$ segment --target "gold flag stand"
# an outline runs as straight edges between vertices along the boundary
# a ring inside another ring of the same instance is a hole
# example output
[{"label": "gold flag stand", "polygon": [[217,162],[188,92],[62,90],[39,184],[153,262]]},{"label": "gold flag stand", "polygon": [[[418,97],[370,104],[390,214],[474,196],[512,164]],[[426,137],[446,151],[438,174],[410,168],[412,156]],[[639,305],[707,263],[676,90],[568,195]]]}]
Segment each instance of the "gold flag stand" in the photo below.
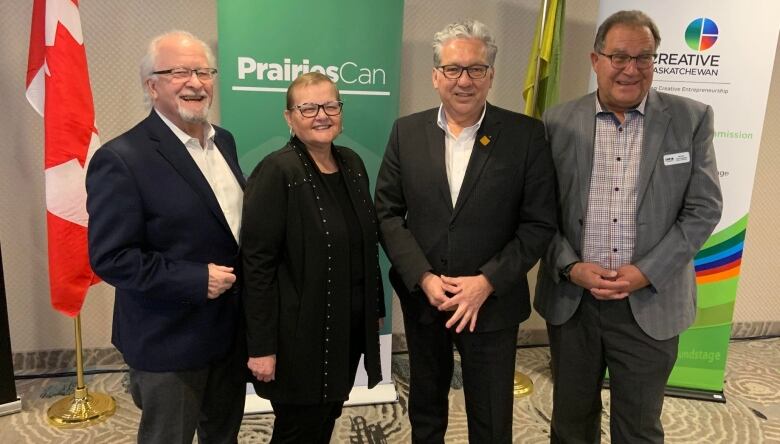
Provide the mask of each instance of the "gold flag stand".
[{"label": "gold flag stand", "polygon": [[514,375],[513,394],[515,398],[520,398],[531,395],[533,392],[533,383],[530,377],[520,372],[516,371]]},{"label": "gold flag stand", "polygon": [[110,395],[99,393],[89,393],[84,381],[80,314],[74,318],[75,330],[76,354],[77,386],[73,395],[69,395],[55,402],[47,411],[47,418],[50,425],[59,428],[77,428],[86,427],[104,420],[115,413],[116,407],[115,400]]}]

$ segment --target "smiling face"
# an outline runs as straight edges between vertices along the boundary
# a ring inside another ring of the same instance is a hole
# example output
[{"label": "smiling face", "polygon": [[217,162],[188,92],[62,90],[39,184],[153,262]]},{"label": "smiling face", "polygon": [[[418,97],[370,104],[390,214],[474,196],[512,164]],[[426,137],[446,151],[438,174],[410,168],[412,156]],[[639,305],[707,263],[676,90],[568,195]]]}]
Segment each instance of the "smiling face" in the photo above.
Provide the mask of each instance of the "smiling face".
[{"label": "smiling face", "polygon": [[295,86],[291,93],[292,102],[291,109],[285,110],[284,115],[286,121],[294,133],[308,148],[325,149],[330,148],[332,142],[342,132],[342,115],[328,116],[322,107],[318,108],[316,116],[312,117],[304,117],[295,106],[308,103],[320,105],[330,102],[339,100],[335,86],[329,80]]},{"label": "smiling face", "polygon": [[[448,122],[454,123],[462,127],[469,126],[477,122],[485,104],[487,95],[491,87],[494,74],[492,66],[485,77],[481,79],[471,79],[465,70],[458,79],[447,79],[440,70],[434,68],[432,75],[433,85],[439,93]],[[464,67],[475,65],[489,65],[485,44],[480,40],[476,39],[456,38],[445,43],[441,49],[441,66],[450,65],[457,65]]]},{"label": "smiling face", "polygon": [[[195,74],[184,80],[178,80],[169,75],[160,74],[150,77],[146,82],[147,86],[154,108],[181,129],[189,133],[191,128],[199,127],[206,122],[212,98],[213,88],[213,80],[201,81]],[[203,68],[210,67],[205,51],[201,44],[187,37],[180,35],[172,35],[161,40],[157,47],[157,55],[154,62],[154,71],[168,70],[174,68]]]},{"label": "smiling face", "polygon": [[[648,92],[653,80],[653,66],[639,70],[634,59],[625,67],[619,70],[613,67],[609,58],[594,52],[591,56],[592,65],[597,78],[598,88],[598,96],[601,102],[608,110],[620,114],[640,103]],[[604,40],[603,53],[608,55],[621,54],[636,56],[643,54],[651,54],[655,52],[655,43],[652,32],[646,27],[629,26],[620,24],[614,26],[608,31]]]}]

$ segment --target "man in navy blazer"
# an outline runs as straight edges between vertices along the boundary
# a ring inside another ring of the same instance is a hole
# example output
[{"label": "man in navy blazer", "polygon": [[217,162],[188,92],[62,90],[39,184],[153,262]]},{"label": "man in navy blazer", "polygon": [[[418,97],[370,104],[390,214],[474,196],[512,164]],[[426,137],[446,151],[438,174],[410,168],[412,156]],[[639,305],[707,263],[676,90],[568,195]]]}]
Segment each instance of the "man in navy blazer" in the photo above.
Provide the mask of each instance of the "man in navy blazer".
[{"label": "man in navy blazer", "polygon": [[147,118],[125,133],[101,147],[90,161],[86,182],[88,195],[90,263],[98,275],[116,288],[112,342],[122,354],[130,369],[130,393],[142,412],[137,441],[145,443],[190,443],[196,430],[201,443],[235,443],[243,412],[245,392],[243,336],[240,293],[237,287],[238,243],[244,184],[232,134],[207,122],[216,72],[214,58],[208,46],[189,33],[176,31],[153,38],[141,66],[142,85],[154,108]]},{"label": "man in navy blazer", "polygon": [[433,83],[441,99],[441,106],[398,119],[392,130],[376,186],[377,213],[385,249],[392,264],[390,279],[402,306],[410,363],[409,415],[414,443],[443,443],[448,421],[448,393],[453,370],[453,342],[460,353],[469,437],[471,443],[512,443],[513,381],[518,325],[530,315],[529,291],[526,275],[544,251],[555,230],[554,172],[540,121],[490,105],[485,99],[492,84],[497,46],[484,24],[470,20],[449,25],[434,37]]}]

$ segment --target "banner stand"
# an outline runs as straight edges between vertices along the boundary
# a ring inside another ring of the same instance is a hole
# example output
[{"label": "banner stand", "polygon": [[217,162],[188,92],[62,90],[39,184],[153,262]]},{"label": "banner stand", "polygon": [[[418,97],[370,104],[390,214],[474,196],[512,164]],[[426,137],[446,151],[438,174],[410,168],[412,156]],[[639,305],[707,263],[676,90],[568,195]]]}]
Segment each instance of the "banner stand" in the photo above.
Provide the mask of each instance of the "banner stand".
[{"label": "banner stand", "polygon": [[[262,158],[285,145],[290,131],[281,115],[286,105],[285,93],[289,84],[299,75],[310,72],[321,72],[337,84],[343,101],[344,130],[334,143],[353,149],[363,160],[372,186],[380,166],[393,121],[398,118],[403,17],[403,1],[371,2],[360,0],[343,0],[336,9],[328,2],[308,2],[301,0],[282,2],[264,2],[262,8],[253,0],[218,0],[217,4],[221,123],[233,133],[238,149],[239,162],[245,174],[251,172]],[[347,405],[394,402],[399,398],[391,377],[392,325],[391,296],[393,292],[388,280],[384,279],[385,308],[386,316],[379,340],[383,380],[373,389],[367,389],[368,378],[361,363]],[[255,396],[252,385],[248,383],[245,413],[270,411],[270,404]],[[380,253],[382,276],[387,276],[389,261]],[[291,30],[333,30],[318,33],[314,40],[309,32],[291,32]],[[284,37],[269,40],[268,35]]]},{"label": "banner stand", "polygon": [[701,401],[707,401],[721,403],[726,403],[726,399],[722,391],[713,391],[701,389],[691,389],[679,387],[667,386],[665,389],[665,396],[698,400]]},{"label": "banner stand", "polygon": [[21,399],[17,396],[13,371],[13,363],[12,359],[9,327],[2,261],[2,252],[0,248],[0,416],[15,413],[21,411]]}]

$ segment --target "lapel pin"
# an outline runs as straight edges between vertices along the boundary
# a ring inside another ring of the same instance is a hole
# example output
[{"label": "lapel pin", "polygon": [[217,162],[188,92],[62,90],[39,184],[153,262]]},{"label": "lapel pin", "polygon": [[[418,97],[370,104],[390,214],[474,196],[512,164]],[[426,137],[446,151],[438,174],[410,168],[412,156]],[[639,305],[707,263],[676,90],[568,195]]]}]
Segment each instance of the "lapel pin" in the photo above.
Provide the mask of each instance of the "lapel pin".
[{"label": "lapel pin", "polygon": [[490,142],[491,141],[489,137],[487,135],[483,135],[480,139],[480,143],[484,146],[487,146]]}]

